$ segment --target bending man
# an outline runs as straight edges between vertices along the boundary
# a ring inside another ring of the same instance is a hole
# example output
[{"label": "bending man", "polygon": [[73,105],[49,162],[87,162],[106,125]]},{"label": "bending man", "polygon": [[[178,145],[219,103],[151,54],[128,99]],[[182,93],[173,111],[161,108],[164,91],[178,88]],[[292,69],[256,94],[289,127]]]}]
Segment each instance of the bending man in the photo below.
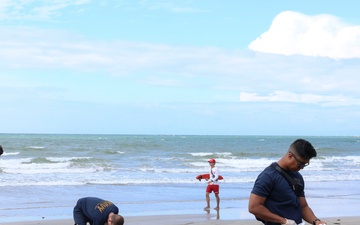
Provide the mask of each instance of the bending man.
[{"label": "bending man", "polygon": [[118,215],[118,207],[111,202],[99,198],[91,197],[86,197],[78,200],[76,206],[74,207],[73,214],[75,225],[86,225],[88,221],[91,225],[124,225],[124,218],[120,215]]}]

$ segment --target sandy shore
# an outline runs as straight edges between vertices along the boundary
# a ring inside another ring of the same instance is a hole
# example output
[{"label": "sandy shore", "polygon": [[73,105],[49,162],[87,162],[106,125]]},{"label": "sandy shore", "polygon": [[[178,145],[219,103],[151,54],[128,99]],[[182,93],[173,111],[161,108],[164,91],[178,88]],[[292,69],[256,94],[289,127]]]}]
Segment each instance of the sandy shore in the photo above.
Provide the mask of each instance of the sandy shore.
[{"label": "sandy shore", "polygon": [[[201,215],[163,215],[159,216],[145,216],[129,217],[125,217],[125,225],[151,225],[155,224],[160,225],[217,225],[237,225],[241,224],[246,225],[259,225],[263,224],[255,220],[231,220],[213,219],[209,219]],[[28,221],[0,223],[0,225],[63,225],[73,225],[73,219],[51,220],[42,219],[35,221]],[[334,218],[328,218],[324,219],[328,225],[358,225],[360,222],[360,217],[336,217]]]}]

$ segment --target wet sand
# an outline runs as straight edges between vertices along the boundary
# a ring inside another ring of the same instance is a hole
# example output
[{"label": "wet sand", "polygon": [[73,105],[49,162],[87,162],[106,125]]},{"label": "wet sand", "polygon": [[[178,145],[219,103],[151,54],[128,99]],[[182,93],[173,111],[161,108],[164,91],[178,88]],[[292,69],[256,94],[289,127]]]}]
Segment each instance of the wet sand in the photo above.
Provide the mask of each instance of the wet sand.
[{"label": "wet sand", "polygon": [[[253,219],[254,220],[231,220],[213,219],[209,219],[201,215],[161,215],[157,216],[135,216],[125,217],[125,225],[148,225],[152,224],[163,225],[224,225],[261,225],[262,223]],[[53,220],[42,219],[31,221],[24,221],[14,222],[0,223],[0,225],[64,225],[72,225],[74,224],[73,220],[71,218],[67,219]],[[328,225],[356,225],[360,224],[360,217],[336,217],[332,218],[321,218],[326,221]]]}]

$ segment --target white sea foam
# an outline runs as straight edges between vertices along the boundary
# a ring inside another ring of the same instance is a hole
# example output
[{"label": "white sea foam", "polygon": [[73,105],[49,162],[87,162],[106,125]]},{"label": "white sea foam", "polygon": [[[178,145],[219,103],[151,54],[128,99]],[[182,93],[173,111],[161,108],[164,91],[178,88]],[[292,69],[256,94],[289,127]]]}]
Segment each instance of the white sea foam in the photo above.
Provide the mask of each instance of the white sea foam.
[{"label": "white sea foam", "polygon": [[54,162],[68,162],[74,160],[88,159],[92,159],[94,157],[46,157],[47,160]]},{"label": "white sea foam", "polygon": [[5,186],[74,186],[85,185],[83,184],[85,183],[74,180],[67,180],[69,181],[61,180],[56,180],[52,181],[46,180],[47,181],[31,180],[2,180],[2,183],[0,183],[0,186],[4,187]]},{"label": "white sea foam", "polygon": [[2,156],[2,157],[7,156],[18,155],[21,153],[19,152],[4,152]]},{"label": "white sea foam", "polygon": [[[1,178],[5,185],[58,185],[112,184],[116,185],[133,184],[184,184],[198,182],[195,178],[197,174],[208,173],[209,165],[206,161],[210,158],[216,158],[220,172],[226,179],[221,182],[232,183],[245,183],[254,182],[258,174],[267,166],[280,159],[283,153],[276,150],[265,150],[268,140],[256,141],[255,145],[245,148],[254,150],[232,150],[224,145],[224,151],[207,152],[212,146],[205,146],[202,151],[197,152],[190,150],[183,146],[179,146],[178,142],[167,147],[161,145],[168,143],[170,138],[166,136],[165,140],[150,146],[151,152],[144,154],[148,149],[147,145],[139,147],[138,141],[126,145],[130,149],[118,151],[118,144],[113,147],[109,146],[103,147],[102,143],[93,148],[86,146],[86,142],[78,142],[74,139],[74,146],[65,142],[60,143],[66,147],[55,149],[48,149],[34,142],[32,150],[28,149],[20,152],[6,152],[0,159],[0,168]],[[311,160],[310,165],[301,171],[306,181],[335,181],[360,180],[360,155],[345,154],[340,150],[338,155],[334,149],[330,149],[327,155],[324,148],[319,150],[319,156]],[[184,141],[192,141],[194,138],[185,138]],[[107,141],[114,141],[110,137]],[[178,151],[185,148],[184,152]],[[259,142],[263,146],[257,146]]]},{"label": "white sea foam", "polygon": [[43,146],[29,146],[25,148],[34,149],[45,149],[45,147]]},{"label": "white sea foam", "polygon": [[191,155],[196,157],[207,156],[213,155],[213,153],[205,152],[198,152],[194,153],[188,153]]},{"label": "white sea foam", "polygon": [[82,157],[66,158],[53,158],[49,157],[50,163],[45,162],[37,163],[33,162],[34,158],[26,158],[12,159],[0,160],[0,168],[4,173],[15,174],[46,174],[69,173],[79,173],[94,172],[99,171],[99,168],[94,166],[88,167],[79,167],[79,168],[72,166],[72,164],[69,160],[77,158],[81,158]]}]

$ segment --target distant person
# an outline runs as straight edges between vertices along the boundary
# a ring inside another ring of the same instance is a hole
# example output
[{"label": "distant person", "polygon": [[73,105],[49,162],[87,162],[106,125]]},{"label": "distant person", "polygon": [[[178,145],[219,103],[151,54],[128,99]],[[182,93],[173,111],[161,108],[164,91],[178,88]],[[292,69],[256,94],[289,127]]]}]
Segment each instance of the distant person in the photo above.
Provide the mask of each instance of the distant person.
[{"label": "distant person", "polygon": [[316,217],[306,201],[304,190],[304,181],[302,175],[298,172],[308,165],[311,158],[316,157],[317,153],[311,143],[302,139],[298,139],[293,142],[284,156],[278,161],[265,168],[259,175],[256,180],[250,195],[249,204],[248,208],[250,213],[254,214],[257,219],[261,221],[266,225],[293,225],[302,224],[303,219],[309,223],[315,225],[325,225],[326,223]]},{"label": "distant person", "polygon": [[94,197],[86,197],[78,200],[76,205],[73,211],[73,217],[76,225],[86,225],[88,222],[91,225],[124,225],[124,219],[121,215],[117,215],[119,211],[117,206],[115,206],[112,202],[98,198]]},{"label": "distant person", "polygon": [[210,210],[210,193],[214,192],[216,199],[216,207],[213,209],[218,210],[220,209],[219,184],[219,181],[218,183],[219,175],[219,169],[215,166],[216,162],[216,160],[212,158],[213,159],[208,160],[210,166],[209,171],[210,178],[206,180],[208,184],[206,190],[206,202],[207,204],[204,210]]},{"label": "distant person", "polygon": [[2,155],[4,151],[3,152],[3,148],[0,144],[0,155]]}]

